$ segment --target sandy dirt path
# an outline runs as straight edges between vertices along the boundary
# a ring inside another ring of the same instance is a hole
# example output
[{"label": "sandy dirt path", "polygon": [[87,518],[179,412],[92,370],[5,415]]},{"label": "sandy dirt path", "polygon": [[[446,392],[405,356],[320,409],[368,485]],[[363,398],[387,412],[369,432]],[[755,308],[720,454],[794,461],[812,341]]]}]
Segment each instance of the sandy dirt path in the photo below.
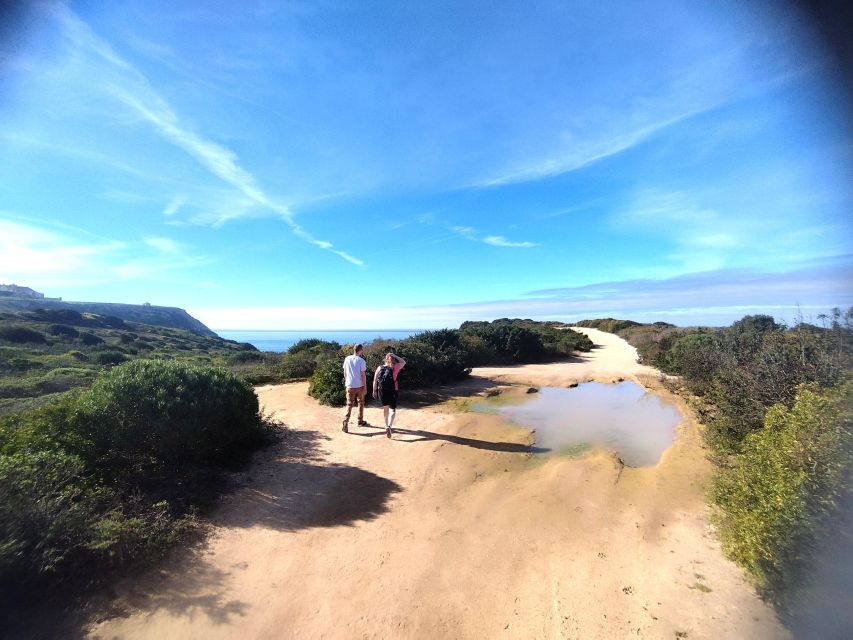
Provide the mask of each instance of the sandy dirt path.
[{"label": "sandy dirt path", "polygon": [[[258,388],[262,404],[290,427],[283,442],[257,455],[249,471],[234,479],[242,486],[226,498],[214,516],[214,532],[203,552],[179,552],[158,570],[120,585],[112,610],[121,614],[88,627],[89,638],[112,638],[546,638],[788,638],[771,610],[754,595],[738,568],[723,558],[710,529],[702,492],[710,470],[688,409],[677,440],[655,468],[621,469],[612,455],[600,452],[576,459],[530,456],[531,432],[504,424],[496,416],[458,411],[458,403],[422,404],[406,393],[392,441],[379,428],[353,428],[349,436],[340,431],[340,410],[320,406],[308,397],[305,383]],[[637,365],[635,351],[614,335],[584,329],[599,347],[570,363],[476,370],[470,382],[446,391],[455,396],[475,395],[496,381],[562,386],[588,380],[634,379],[654,387],[657,372]],[[381,423],[381,409],[369,407],[366,417],[373,425]]]}]

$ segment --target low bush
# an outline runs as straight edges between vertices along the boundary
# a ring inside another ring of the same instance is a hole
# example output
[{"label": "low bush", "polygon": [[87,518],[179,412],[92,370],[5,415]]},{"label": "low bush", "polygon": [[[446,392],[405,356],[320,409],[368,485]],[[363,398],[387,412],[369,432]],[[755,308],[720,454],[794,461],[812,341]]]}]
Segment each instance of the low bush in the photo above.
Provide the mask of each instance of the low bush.
[{"label": "low bush", "polygon": [[504,364],[542,361],[547,355],[540,334],[524,326],[517,326],[509,321],[497,320],[491,323],[485,322],[465,322],[460,328],[460,332],[466,335],[475,336],[483,340],[493,358],[492,362],[474,362],[475,366],[490,364]]},{"label": "low bush", "polygon": [[241,351],[230,354],[227,359],[228,366],[259,362],[264,360],[264,355],[258,351]]},{"label": "low bush", "polygon": [[112,350],[114,351],[104,351],[94,354],[94,362],[103,365],[115,365],[127,361],[127,356],[121,352]]},{"label": "low bush", "polygon": [[51,324],[49,330],[50,334],[56,336],[63,336],[71,338],[75,338],[79,336],[79,331],[74,327],[62,324]]},{"label": "low bush", "polygon": [[729,556],[745,567],[761,590],[772,595],[780,594],[799,577],[810,556],[813,543],[832,514],[839,494],[845,490],[845,473],[849,472],[853,442],[851,431],[853,385],[849,382],[837,389],[820,393],[815,388],[801,388],[791,409],[779,404],[769,410],[761,429],[744,437],[742,449],[728,472],[717,475],[711,491],[712,502],[718,507],[717,522],[724,547]]},{"label": "low bush", "polygon": [[322,351],[338,351],[342,348],[339,343],[332,341],[326,341],[314,338],[310,338],[300,340],[290,347],[287,351],[288,354],[294,354],[306,351],[312,351],[316,352],[318,349]]},{"label": "low bush", "polygon": [[317,400],[322,404],[333,406],[343,406],[346,401],[344,386],[344,378],[342,366],[342,359],[327,359],[317,366],[309,381],[309,395]]},{"label": "low bush", "polygon": [[76,428],[93,446],[87,453],[88,458],[117,471],[163,465],[173,468],[185,463],[214,464],[226,462],[242,444],[258,440],[262,433],[257,396],[251,387],[224,370],[197,367],[177,362],[137,360],[114,367],[80,396]]},{"label": "low bush", "polygon": [[94,334],[87,332],[80,332],[80,339],[82,343],[88,346],[92,346],[100,344],[104,342],[102,338]]},{"label": "low bush", "polygon": [[575,323],[575,326],[598,329],[610,333],[618,333],[624,330],[632,327],[641,326],[640,323],[629,320],[620,320],[612,318],[600,318],[602,319],[583,320]]},{"label": "low bush", "polygon": [[0,326],[0,340],[4,340],[13,343],[46,343],[46,337],[42,332],[22,326],[11,325],[9,326]]},{"label": "low bush", "polygon": [[102,579],[106,571],[159,555],[195,523],[192,516],[173,516],[166,501],[147,503],[140,493],[123,496],[113,488],[96,480],[80,457],[58,450],[24,451],[10,455],[0,455],[0,592],[8,599],[42,583],[62,581],[74,576],[79,582]]},{"label": "low bush", "polygon": [[[157,555],[193,524],[193,507],[207,503],[223,467],[240,461],[245,454],[268,440],[269,428],[259,415],[257,398],[251,388],[226,371],[173,362],[140,360],[119,365],[101,375],[89,389],[75,391],[44,407],[0,419],[0,589],[5,593],[22,585],[43,584],[48,577],[54,585],[79,575],[93,576]],[[55,370],[53,379],[62,380],[65,370]]]},{"label": "low bush", "polygon": [[0,456],[0,577],[4,578],[0,584],[9,587],[12,580],[36,580],[42,576],[54,573],[62,566],[79,557],[102,501],[104,490],[98,491],[86,477],[86,465],[79,457],[59,451],[24,452]]},{"label": "low bush", "polygon": [[[407,361],[406,367],[401,374],[400,382],[403,389],[445,384],[462,379],[470,373],[471,367],[483,365],[534,362],[565,357],[577,350],[590,350],[593,345],[588,338],[558,323],[539,323],[529,320],[500,319],[493,322],[465,322],[459,330],[445,329],[423,332],[403,340],[377,340],[365,346],[364,354],[367,364],[367,396],[371,395],[373,376],[376,369],[383,361],[385,352],[392,351]],[[345,349],[334,353],[324,350],[320,363],[310,377],[309,394],[324,404],[341,405],[346,401],[343,383],[342,360],[351,350]],[[295,353],[288,353],[286,357],[291,358],[320,348],[314,341],[305,341]]]}]

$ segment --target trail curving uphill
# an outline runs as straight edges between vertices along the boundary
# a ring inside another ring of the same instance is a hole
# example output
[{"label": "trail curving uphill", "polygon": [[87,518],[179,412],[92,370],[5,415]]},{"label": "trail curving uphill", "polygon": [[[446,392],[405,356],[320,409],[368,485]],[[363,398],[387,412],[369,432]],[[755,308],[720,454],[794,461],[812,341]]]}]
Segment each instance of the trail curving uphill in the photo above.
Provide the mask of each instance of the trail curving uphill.
[{"label": "trail curving uphill", "polygon": [[[89,638],[235,638],[675,638],[780,638],[788,635],[745,582],[739,569],[723,558],[709,525],[702,492],[710,470],[688,409],[677,441],[655,468],[623,470],[604,452],[577,459],[533,459],[526,450],[532,435],[489,415],[460,412],[459,404],[405,392],[393,441],[377,428],[352,428],[349,436],[340,432],[339,410],[316,405],[301,383],[258,388],[262,404],[292,429],[280,444],[257,455],[250,470],[234,479],[241,486],[225,499],[213,517],[214,531],[203,552],[182,551],[145,576],[122,583],[110,610],[114,616],[88,627]],[[498,380],[548,385],[630,378],[653,386],[657,371],[637,365],[635,351],[616,336],[584,328],[599,348],[570,363],[475,370],[470,382],[443,391],[453,396],[477,394]],[[381,408],[370,407],[365,418],[380,425]]]}]

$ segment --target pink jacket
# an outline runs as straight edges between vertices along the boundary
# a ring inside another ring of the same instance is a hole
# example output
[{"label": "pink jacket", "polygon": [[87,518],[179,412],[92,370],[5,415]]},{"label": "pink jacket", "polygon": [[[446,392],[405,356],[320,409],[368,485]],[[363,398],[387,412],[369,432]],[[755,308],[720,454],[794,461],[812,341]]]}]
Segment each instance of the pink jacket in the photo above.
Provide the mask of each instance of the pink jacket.
[{"label": "pink jacket", "polygon": [[[395,390],[399,390],[399,385],[397,379],[397,377],[400,371],[405,365],[405,363],[400,363],[398,362],[393,365],[392,372],[394,380],[395,386]],[[382,367],[385,366],[384,363],[377,367],[374,375],[376,379],[377,378]]]}]

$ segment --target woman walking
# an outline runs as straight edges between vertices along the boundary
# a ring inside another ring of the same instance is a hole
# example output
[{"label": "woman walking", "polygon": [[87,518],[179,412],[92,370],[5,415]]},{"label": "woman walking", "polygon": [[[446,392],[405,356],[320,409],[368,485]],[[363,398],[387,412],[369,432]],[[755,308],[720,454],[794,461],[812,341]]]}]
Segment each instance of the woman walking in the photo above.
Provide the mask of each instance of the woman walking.
[{"label": "woman walking", "polygon": [[383,407],[383,411],[386,427],[386,437],[391,438],[394,419],[396,415],[398,388],[397,376],[406,363],[404,359],[390,352],[384,356],[384,363],[377,368],[374,375],[373,390],[374,397],[378,397]]}]

